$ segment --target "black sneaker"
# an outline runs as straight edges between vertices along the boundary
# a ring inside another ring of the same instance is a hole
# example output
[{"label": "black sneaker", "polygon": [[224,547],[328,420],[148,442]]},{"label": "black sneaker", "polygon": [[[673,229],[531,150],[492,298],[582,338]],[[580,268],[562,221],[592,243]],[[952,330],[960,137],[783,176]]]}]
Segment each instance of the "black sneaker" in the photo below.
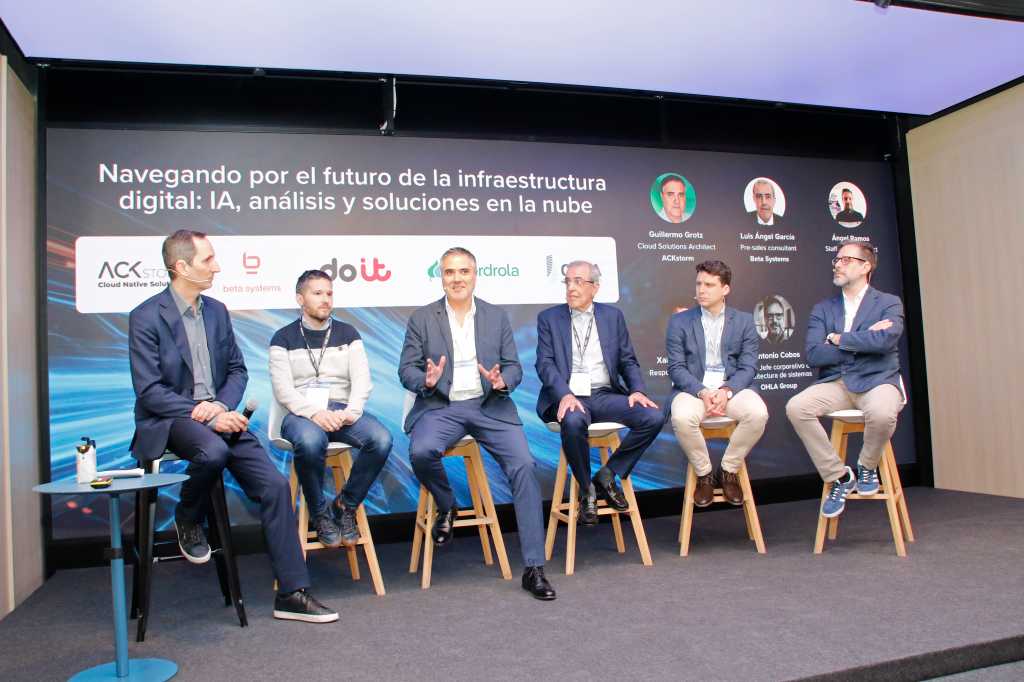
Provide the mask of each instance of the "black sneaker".
[{"label": "black sneaker", "polygon": [[335,500],[333,504],[333,508],[340,532],[340,543],[348,547],[354,546],[358,543],[360,536],[356,520],[356,508],[350,508],[344,504],[339,496]]},{"label": "black sneaker", "polygon": [[190,562],[194,564],[202,564],[208,562],[211,556],[211,549],[206,539],[200,524],[175,518],[174,522],[178,538],[178,542],[182,555]]},{"label": "black sneaker", "polygon": [[314,521],[318,541],[327,548],[338,548],[342,543],[342,538],[338,526],[334,521],[330,513],[326,512],[317,516]]},{"label": "black sneaker", "polygon": [[314,623],[327,623],[337,621],[339,617],[338,613],[322,604],[305,589],[301,589],[290,593],[284,593],[278,592],[275,597],[273,617],[279,619],[300,621]]}]

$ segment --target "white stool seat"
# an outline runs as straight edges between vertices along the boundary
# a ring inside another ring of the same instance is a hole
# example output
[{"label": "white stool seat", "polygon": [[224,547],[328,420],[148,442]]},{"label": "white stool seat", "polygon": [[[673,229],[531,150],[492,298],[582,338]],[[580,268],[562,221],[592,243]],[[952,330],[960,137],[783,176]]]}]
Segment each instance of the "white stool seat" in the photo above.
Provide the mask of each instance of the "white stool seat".
[{"label": "white stool seat", "polygon": [[[588,437],[593,438],[601,438],[626,428],[626,426],[622,424],[614,422],[597,422],[590,425],[588,429]],[[555,433],[560,433],[560,422],[549,422],[545,424],[549,430]]]},{"label": "white stool seat", "polygon": [[735,419],[725,416],[713,416],[711,417],[707,417],[701,421],[701,427],[714,429],[726,427],[737,423]]},{"label": "white stool seat", "polygon": [[855,409],[849,409],[847,410],[840,410],[834,411],[825,415],[826,418],[837,420],[847,423],[864,423],[864,415],[863,411]]}]

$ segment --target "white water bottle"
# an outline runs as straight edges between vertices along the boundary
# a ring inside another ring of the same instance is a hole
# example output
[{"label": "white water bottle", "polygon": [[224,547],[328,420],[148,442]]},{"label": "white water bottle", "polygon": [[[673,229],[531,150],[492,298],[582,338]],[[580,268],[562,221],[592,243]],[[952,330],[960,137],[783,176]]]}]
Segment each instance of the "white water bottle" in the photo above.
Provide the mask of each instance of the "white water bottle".
[{"label": "white water bottle", "polygon": [[95,441],[87,437],[82,438],[83,443],[76,446],[76,465],[77,483],[82,484],[87,484],[91,482],[96,478],[97,462]]}]

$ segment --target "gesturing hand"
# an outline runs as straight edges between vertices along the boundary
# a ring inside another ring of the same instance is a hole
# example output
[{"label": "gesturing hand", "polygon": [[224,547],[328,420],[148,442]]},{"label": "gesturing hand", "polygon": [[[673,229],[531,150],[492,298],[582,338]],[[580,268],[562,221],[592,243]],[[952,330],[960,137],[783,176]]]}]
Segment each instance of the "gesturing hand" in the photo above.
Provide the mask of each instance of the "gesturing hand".
[{"label": "gesturing hand", "polygon": [[557,413],[557,419],[560,423],[567,413],[573,411],[578,410],[585,413],[586,411],[583,405],[573,394],[569,393],[564,396],[560,401]]},{"label": "gesturing hand", "polygon": [[500,371],[500,367],[497,363],[488,371],[482,364],[478,363],[478,369],[482,376],[491,383],[493,390],[503,390],[506,386]]},{"label": "gesturing hand", "polygon": [[435,387],[441,376],[446,363],[446,356],[442,355],[436,365],[429,357],[427,360],[424,383],[427,389],[431,389]]}]

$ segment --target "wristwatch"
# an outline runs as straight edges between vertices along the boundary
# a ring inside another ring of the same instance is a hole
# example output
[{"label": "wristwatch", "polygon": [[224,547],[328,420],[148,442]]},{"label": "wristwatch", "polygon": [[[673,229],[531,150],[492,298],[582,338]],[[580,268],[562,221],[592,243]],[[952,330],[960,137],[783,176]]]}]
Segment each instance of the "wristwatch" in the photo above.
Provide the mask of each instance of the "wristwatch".
[{"label": "wristwatch", "polygon": [[829,344],[834,346],[838,345],[833,341],[832,337],[835,333],[829,333],[826,337],[825,341]]}]

